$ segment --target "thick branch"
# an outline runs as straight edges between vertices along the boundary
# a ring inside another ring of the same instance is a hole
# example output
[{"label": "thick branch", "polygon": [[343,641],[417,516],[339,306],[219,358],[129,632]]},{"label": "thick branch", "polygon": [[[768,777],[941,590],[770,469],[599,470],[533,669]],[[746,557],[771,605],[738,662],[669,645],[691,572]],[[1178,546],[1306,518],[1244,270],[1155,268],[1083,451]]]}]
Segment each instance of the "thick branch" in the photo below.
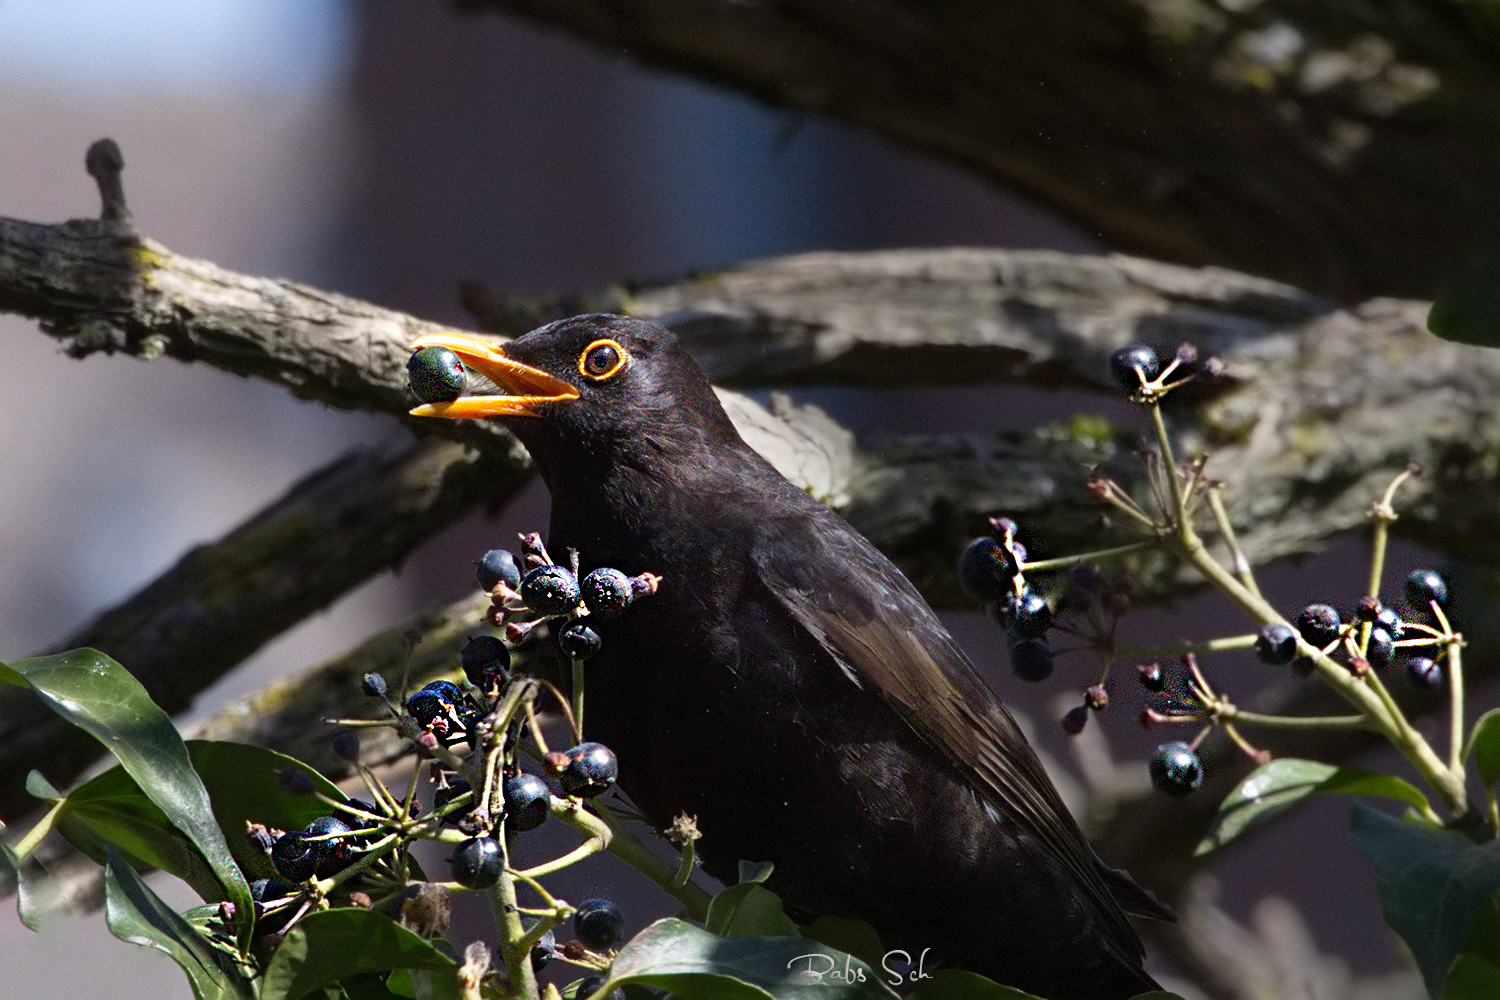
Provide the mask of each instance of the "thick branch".
[{"label": "thick branch", "polygon": [[[271,639],[407,555],[425,539],[481,503],[504,503],[529,479],[528,472],[493,456],[450,442],[429,441],[408,445],[393,441],[384,446],[354,451],[298,483],[283,497],[215,543],[195,548],[155,581],[60,644],[58,648],[95,647],[123,662],[166,710],[180,712],[203,690]],[[96,740],[39,708],[30,694],[6,688],[0,695],[0,815],[15,817],[35,804],[23,791],[24,776],[35,767],[56,783],[65,786],[103,752]]]},{"label": "thick branch", "polygon": [[1068,4],[1048,0],[990,3],[923,0],[746,0],[458,0],[460,8],[504,10],[565,28],[612,51],[740,89],[775,104],[829,114],[958,162],[1040,197],[1122,249],[1191,264],[1215,263],[1282,278],[1351,300],[1375,294],[1431,294],[1440,278],[1500,232],[1500,206],[1490,193],[1500,145],[1500,18],[1489,4],[1447,0],[1399,0],[1382,4],[1112,0]]}]

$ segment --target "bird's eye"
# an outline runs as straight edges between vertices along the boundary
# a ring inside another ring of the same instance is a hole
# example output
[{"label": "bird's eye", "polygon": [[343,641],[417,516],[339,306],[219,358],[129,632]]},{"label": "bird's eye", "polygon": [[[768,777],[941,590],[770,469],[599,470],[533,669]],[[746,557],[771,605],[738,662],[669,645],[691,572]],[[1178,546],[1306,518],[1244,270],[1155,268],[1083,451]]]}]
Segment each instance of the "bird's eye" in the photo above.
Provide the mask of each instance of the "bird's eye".
[{"label": "bird's eye", "polygon": [[599,340],[589,345],[579,357],[578,367],[581,374],[596,381],[606,381],[624,368],[628,361],[628,355],[619,344],[611,340]]}]

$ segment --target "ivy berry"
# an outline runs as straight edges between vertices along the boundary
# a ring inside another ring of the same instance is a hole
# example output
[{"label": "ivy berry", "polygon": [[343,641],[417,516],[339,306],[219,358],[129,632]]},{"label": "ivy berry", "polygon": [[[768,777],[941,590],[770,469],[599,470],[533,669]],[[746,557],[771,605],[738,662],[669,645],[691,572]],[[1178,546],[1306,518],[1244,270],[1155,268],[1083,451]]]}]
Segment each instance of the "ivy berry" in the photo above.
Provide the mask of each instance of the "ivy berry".
[{"label": "ivy berry", "polygon": [[602,744],[589,742],[579,745],[565,752],[566,761],[558,780],[565,796],[592,798],[604,793],[618,778],[618,762],[614,752]]},{"label": "ivy berry", "polygon": [[567,568],[554,565],[542,565],[531,570],[522,577],[520,589],[521,596],[530,609],[540,615],[546,617],[569,614],[577,608],[580,600],[580,588],[575,575]]},{"label": "ivy berry", "polygon": [[460,843],[451,860],[450,867],[453,880],[468,889],[484,889],[498,884],[503,868],[503,852],[498,841],[490,837],[475,837]]},{"label": "ivy berry", "polygon": [[452,402],[462,396],[466,386],[466,371],[461,361],[454,352],[445,347],[428,347],[414,353],[407,361],[408,383],[414,395],[424,403],[434,404]]},{"label": "ivy berry", "polygon": [[1200,758],[1186,742],[1174,741],[1159,745],[1150,760],[1149,767],[1152,783],[1158,790],[1175,797],[1184,797],[1202,785],[1204,773]]},{"label": "ivy berry", "polygon": [[635,594],[630,578],[620,570],[609,568],[600,568],[592,571],[585,576],[580,585],[582,599],[589,612],[601,621],[608,621],[618,617],[626,611],[634,600]]},{"label": "ivy berry", "polygon": [[588,948],[595,951],[604,951],[614,947],[624,939],[624,918],[617,905],[608,899],[594,898],[582,902],[575,913],[573,924],[576,938]]}]

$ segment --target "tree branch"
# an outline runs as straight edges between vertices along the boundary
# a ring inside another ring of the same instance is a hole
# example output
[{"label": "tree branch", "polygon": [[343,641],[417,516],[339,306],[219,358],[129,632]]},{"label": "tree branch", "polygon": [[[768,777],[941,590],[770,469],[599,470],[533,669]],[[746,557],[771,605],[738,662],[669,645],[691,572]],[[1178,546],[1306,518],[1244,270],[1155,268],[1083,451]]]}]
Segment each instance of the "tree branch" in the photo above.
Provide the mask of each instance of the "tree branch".
[{"label": "tree branch", "polygon": [[[57,648],[97,647],[126,665],[161,707],[174,714],[188,707],[195,696],[273,638],[408,555],[420,543],[481,503],[503,504],[529,480],[529,470],[470,448],[436,439],[409,445],[393,440],[381,446],[353,451],[294,485],[287,494],[214,543],[193,549],[159,578],[64,641]],[[96,740],[52,714],[40,711],[29,691],[0,690],[0,815],[13,819],[35,805],[23,788],[26,774],[35,767],[63,787],[104,752]]]},{"label": "tree branch", "polygon": [[774,104],[828,114],[961,164],[1038,196],[1121,249],[1190,264],[1220,264],[1288,280],[1351,300],[1375,294],[1425,294],[1500,232],[1500,204],[1489,194],[1500,138],[1500,19],[1492,5],[1444,0],[1396,0],[1378,5],[1277,0],[1233,5],[1200,0],[1098,0],[1084,5],[1034,0],[998,4],[902,0],[745,0],[456,0],[460,9],[505,11],[566,29],[613,52],[741,90]]}]

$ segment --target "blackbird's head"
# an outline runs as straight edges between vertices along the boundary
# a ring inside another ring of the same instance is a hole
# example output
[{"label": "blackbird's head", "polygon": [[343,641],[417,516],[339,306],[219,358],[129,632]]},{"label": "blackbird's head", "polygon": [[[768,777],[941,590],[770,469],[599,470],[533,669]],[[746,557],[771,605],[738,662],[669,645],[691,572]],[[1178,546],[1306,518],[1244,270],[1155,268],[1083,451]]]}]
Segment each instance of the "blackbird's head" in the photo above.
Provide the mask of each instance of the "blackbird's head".
[{"label": "blackbird's head", "polygon": [[426,404],[411,410],[413,416],[459,418],[499,418],[518,435],[543,466],[575,466],[685,448],[714,447],[740,440],[701,369],[668,330],[644,320],[608,314],[589,314],[553,322],[506,343],[475,335],[445,332],[422,336],[409,345],[412,351],[441,345],[455,352],[468,368],[486,377],[502,390],[499,394],[465,396],[451,402]]}]

